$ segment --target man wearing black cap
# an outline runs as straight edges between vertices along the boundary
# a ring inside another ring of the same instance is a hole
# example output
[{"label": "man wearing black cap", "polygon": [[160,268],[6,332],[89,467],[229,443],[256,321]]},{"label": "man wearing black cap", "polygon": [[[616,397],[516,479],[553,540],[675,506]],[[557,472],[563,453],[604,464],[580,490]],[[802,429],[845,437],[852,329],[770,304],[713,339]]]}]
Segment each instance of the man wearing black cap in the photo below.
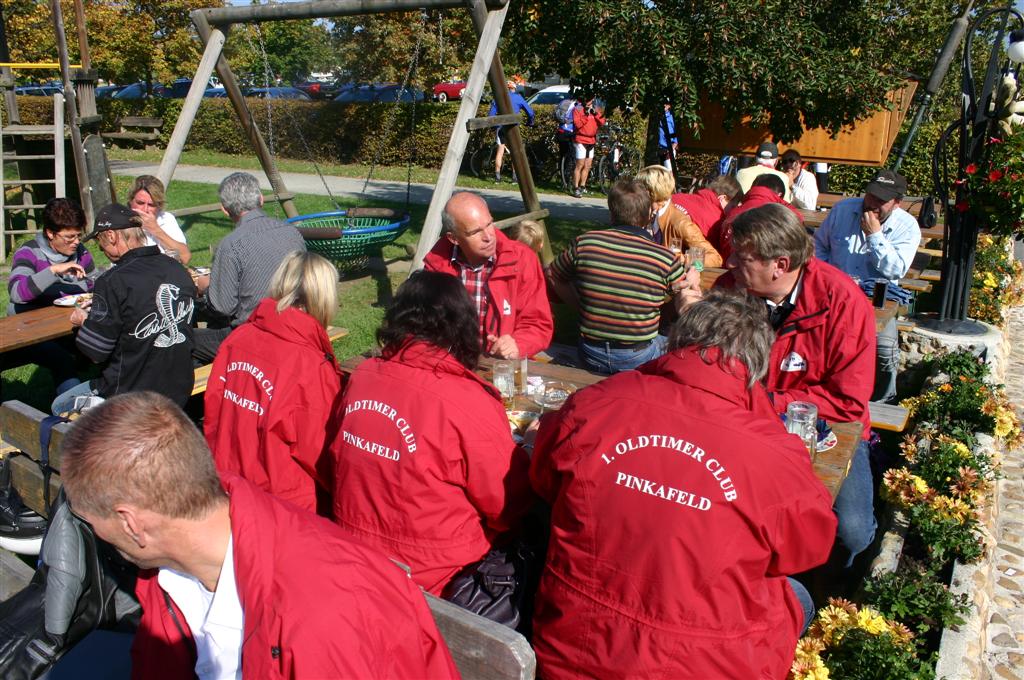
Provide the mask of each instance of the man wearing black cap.
[{"label": "man wearing black cap", "polygon": [[792,203],[792,195],[790,187],[791,182],[789,176],[776,169],[779,157],[779,153],[777,145],[769,140],[759,145],[755,158],[756,164],[738,171],[736,177],[744,194],[749,191],[755,179],[760,175],[771,174],[778,176],[782,180],[786,190],[783,199],[788,203]]},{"label": "man wearing black cap", "polygon": [[118,265],[97,279],[89,309],[76,308],[71,317],[72,325],[80,327],[76,341],[79,350],[102,368],[100,377],[79,385],[59,395],[51,407],[55,414],[74,410],[77,397],[108,397],[131,391],[150,390],[163,394],[182,406],[191,394],[194,378],[191,357],[193,342],[192,320],[197,288],[180,262],[162,255],[157,246],[146,246],[146,235],[139,215],[125,206],[113,203],[97,213],[94,230],[83,241],[95,240],[107,257]]},{"label": "man wearing black cap", "polygon": [[[833,265],[864,284],[880,280],[897,285],[910,268],[921,240],[921,233],[916,219],[899,206],[908,188],[904,177],[888,169],[881,169],[867,186],[863,198],[850,198],[836,203],[814,236],[815,252],[817,257]],[[898,332],[894,318],[878,335],[876,378],[872,400],[892,402],[896,395],[896,376],[899,360]]]}]

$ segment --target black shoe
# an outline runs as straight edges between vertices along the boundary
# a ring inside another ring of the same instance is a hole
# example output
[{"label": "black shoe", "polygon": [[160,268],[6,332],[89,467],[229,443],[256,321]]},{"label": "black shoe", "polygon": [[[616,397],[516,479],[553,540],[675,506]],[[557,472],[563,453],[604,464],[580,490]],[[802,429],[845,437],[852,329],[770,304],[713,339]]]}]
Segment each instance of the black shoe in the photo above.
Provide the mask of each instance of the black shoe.
[{"label": "black shoe", "polygon": [[495,175],[494,183],[496,184],[500,184],[502,181],[500,174],[496,174],[498,175]]},{"label": "black shoe", "polygon": [[0,464],[0,481],[4,482],[0,487],[0,548],[21,554],[38,555],[47,525],[47,520],[25,506],[16,491],[9,484],[8,462],[4,459]]}]

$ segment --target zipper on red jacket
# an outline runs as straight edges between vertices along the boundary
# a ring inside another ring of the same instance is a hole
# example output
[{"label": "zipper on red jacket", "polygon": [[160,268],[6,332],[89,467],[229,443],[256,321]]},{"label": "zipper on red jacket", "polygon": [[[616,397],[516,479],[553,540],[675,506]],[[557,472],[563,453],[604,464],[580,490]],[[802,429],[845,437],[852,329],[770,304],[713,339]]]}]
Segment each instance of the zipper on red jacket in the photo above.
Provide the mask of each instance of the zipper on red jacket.
[{"label": "zipper on red jacket", "polygon": [[171,600],[167,592],[161,589],[167,610],[174,624],[182,638],[189,646],[193,659],[197,659],[198,655],[195,641],[193,637],[186,633],[175,611]]}]

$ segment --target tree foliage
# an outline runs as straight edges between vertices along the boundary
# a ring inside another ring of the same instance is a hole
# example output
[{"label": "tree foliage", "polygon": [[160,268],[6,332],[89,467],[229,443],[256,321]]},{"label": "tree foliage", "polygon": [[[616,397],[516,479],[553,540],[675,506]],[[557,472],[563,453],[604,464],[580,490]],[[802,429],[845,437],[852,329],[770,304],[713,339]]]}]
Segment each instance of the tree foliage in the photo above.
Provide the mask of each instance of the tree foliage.
[{"label": "tree foliage", "polygon": [[[91,62],[101,78],[122,84],[142,80],[155,82],[193,73],[199,59],[200,46],[194,35],[189,15],[193,9],[223,5],[223,0],[84,0]],[[4,16],[11,56],[16,61],[55,61],[58,57],[49,2],[30,0],[4,0]],[[74,63],[80,59],[73,1],[61,0],[70,59]]]},{"label": "tree foliage", "polygon": [[303,81],[314,71],[333,71],[338,67],[328,26],[323,22],[307,19],[268,22],[260,24],[246,24],[235,26],[226,47],[233,68],[240,77],[257,85],[264,85],[266,70],[286,83]]},{"label": "tree foliage", "polygon": [[643,112],[657,111],[666,96],[674,102],[676,119],[700,129],[702,101],[711,99],[724,105],[726,126],[734,126],[749,115],[755,124],[768,126],[779,141],[794,140],[804,127],[822,127],[834,131],[885,106],[885,94],[912,72],[926,76],[953,19],[962,11],[961,3],[944,0],[826,0],[796,3],[779,0],[589,0],[582,12],[579,4],[548,0],[511,5],[507,49],[535,72],[555,72],[571,77],[574,84],[605,97],[610,105],[631,106]]}]

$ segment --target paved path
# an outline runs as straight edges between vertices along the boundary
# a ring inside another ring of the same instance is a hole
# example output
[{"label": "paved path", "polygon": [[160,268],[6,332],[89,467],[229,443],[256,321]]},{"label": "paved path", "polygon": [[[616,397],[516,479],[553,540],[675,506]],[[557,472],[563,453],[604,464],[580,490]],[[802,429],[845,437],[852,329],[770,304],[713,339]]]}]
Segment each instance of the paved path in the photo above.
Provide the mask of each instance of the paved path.
[{"label": "paved path", "polygon": [[[1024,448],[1006,453],[1002,466],[1002,478],[999,483],[994,534],[996,545],[989,566],[988,580],[991,597],[984,628],[981,678],[997,680],[1024,680]],[[1010,336],[1011,352],[1005,378],[1007,392],[1020,417],[1024,418],[1024,308],[1018,307],[1010,314]]]},{"label": "paved path", "polygon": [[[541,207],[548,209],[553,217],[560,219],[585,220],[606,224],[608,220],[607,204],[604,195],[579,199],[561,194],[540,194]],[[406,199],[406,184],[401,182],[371,181],[364,195],[363,190],[364,179],[332,176],[324,176],[331,191],[336,197],[355,198],[363,197],[376,201],[404,204]],[[217,184],[227,175],[237,171],[250,172],[259,178],[263,190],[270,190],[270,185],[262,171],[189,165],[178,165],[173,176],[175,180]],[[502,184],[510,190],[494,189],[471,189],[485,197],[491,209],[496,213],[519,214],[526,212],[520,195],[514,184]],[[280,174],[289,192],[319,195],[329,195],[319,177],[315,174],[285,172]],[[159,164],[131,161],[111,160],[110,165],[114,174],[133,176],[158,173]],[[410,192],[410,203],[426,205],[430,202],[434,188],[431,184],[413,183]]]}]

